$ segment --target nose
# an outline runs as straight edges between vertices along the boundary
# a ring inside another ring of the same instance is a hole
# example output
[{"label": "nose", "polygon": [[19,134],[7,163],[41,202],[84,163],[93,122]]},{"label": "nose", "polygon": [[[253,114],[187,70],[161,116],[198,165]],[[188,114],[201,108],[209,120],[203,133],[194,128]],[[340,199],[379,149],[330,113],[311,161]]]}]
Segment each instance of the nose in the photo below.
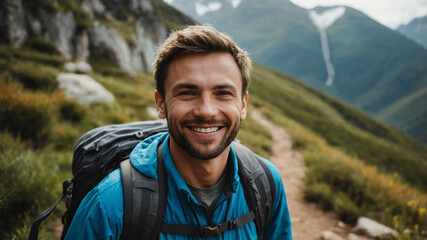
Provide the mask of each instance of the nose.
[{"label": "nose", "polygon": [[198,100],[197,104],[196,102],[197,106],[195,106],[194,115],[200,117],[204,119],[210,119],[216,115],[217,115],[218,109],[215,103],[215,100],[211,98],[212,97],[206,94],[206,95],[201,97],[199,102]]}]

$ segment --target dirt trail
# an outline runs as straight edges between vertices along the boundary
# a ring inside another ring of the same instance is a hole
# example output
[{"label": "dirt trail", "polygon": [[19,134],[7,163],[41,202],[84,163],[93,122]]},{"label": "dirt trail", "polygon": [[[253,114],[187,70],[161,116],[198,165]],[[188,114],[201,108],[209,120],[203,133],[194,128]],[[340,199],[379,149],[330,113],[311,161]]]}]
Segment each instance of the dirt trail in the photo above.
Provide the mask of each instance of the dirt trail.
[{"label": "dirt trail", "polygon": [[281,174],[286,192],[288,204],[290,211],[292,226],[293,240],[304,240],[319,239],[323,231],[330,230],[344,238],[349,231],[347,226],[342,225],[334,214],[322,211],[316,204],[310,203],[304,200],[301,190],[303,185],[302,181],[305,171],[305,166],[302,155],[298,152],[292,149],[291,137],[284,129],[275,125],[269,121],[257,110],[253,110],[251,116],[270,131],[273,137],[272,156],[270,160],[277,166]]}]

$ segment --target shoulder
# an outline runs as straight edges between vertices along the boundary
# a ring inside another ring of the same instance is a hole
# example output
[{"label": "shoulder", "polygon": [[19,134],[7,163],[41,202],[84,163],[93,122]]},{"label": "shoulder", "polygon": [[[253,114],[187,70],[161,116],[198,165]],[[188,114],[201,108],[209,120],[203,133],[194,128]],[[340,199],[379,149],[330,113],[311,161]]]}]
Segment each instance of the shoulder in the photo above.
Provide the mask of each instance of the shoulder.
[{"label": "shoulder", "polygon": [[69,229],[67,232],[66,239],[117,239],[120,235],[122,227],[123,203],[120,169],[115,170],[106,177],[84,197],[77,210],[74,216]]},{"label": "shoulder", "polygon": [[122,191],[121,174],[120,169],[116,169],[108,175],[95,187],[88,193],[80,204],[79,208],[90,209],[95,207],[104,209],[106,216],[110,219],[121,218],[123,211],[123,198]]},{"label": "shoulder", "polygon": [[116,209],[123,208],[123,194],[121,178],[121,173],[120,169],[117,169],[112,172],[99,183],[95,188],[97,190],[100,200],[102,200],[107,210],[108,209]]}]

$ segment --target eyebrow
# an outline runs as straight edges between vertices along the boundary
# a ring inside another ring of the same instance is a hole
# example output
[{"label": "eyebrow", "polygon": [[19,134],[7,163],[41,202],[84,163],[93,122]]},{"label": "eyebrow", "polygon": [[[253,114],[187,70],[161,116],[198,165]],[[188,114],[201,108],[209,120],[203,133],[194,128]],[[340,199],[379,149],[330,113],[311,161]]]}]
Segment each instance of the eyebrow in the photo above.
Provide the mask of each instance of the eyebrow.
[{"label": "eyebrow", "polygon": [[232,91],[237,92],[237,91],[236,87],[230,84],[221,84],[216,86],[215,85],[214,90],[223,89],[230,89]]},{"label": "eyebrow", "polygon": [[191,89],[196,90],[200,88],[195,84],[189,83],[180,83],[176,85],[175,85],[172,90],[172,92],[175,92],[181,89]]},{"label": "eyebrow", "polygon": [[[195,90],[199,89],[199,86],[195,85],[197,84],[189,83],[179,83],[173,87],[172,92],[179,91],[177,90],[184,89],[190,89]],[[222,89],[229,89],[235,92],[237,92],[237,91],[236,87],[230,84],[218,84],[220,85],[216,85],[213,89],[215,90]]]}]

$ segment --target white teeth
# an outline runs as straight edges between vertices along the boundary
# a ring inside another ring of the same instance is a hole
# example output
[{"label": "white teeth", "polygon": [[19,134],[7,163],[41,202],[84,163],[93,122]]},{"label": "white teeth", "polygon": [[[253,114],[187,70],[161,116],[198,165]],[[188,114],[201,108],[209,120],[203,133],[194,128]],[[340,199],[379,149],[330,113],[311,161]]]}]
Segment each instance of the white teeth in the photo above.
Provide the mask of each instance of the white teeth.
[{"label": "white teeth", "polygon": [[193,131],[204,133],[209,133],[217,131],[220,128],[218,127],[213,127],[209,128],[192,128]]}]

